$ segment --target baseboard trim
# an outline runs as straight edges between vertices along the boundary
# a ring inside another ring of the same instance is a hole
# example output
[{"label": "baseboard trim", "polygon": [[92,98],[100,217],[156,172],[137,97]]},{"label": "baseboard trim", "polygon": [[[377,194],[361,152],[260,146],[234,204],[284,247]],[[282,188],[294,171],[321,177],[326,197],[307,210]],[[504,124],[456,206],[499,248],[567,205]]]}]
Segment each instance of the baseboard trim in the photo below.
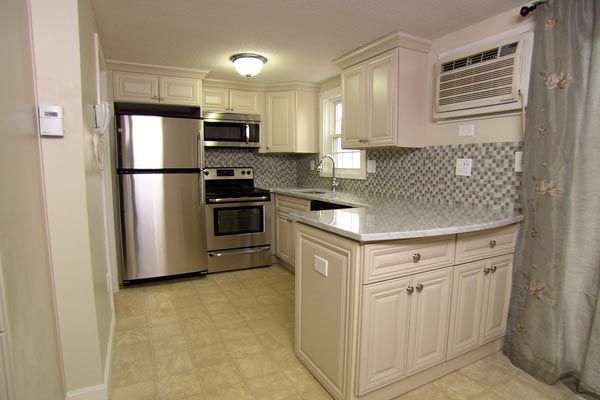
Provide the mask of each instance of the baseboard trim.
[{"label": "baseboard trim", "polygon": [[116,317],[113,311],[111,319],[110,329],[107,348],[105,364],[104,379],[104,384],[105,388],[109,388],[111,379],[112,367],[111,369],[112,363],[112,354],[115,335],[116,325]]},{"label": "baseboard trim", "polygon": [[71,391],[66,394],[65,400],[107,400],[108,396],[107,387],[103,384],[97,385]]}]

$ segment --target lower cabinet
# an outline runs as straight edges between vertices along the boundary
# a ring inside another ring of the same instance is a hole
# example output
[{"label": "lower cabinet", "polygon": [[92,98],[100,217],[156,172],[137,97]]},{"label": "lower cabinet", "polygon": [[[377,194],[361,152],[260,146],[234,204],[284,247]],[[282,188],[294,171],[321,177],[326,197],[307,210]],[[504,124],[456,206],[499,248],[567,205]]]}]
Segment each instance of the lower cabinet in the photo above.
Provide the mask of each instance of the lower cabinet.
[{"label": "lower cabinet", "polygon": [[[511,287],[514,247],[506,246],[504,255],[497,255],[498,249],[488,245],[492,238],[510,231],[516,235],[518,225],[481,232],[479,236],[475,235],[400,241],[377,244],[363,244],[297,222],[295,227],[296,289],[296,353],[299,359],[317,378],[334,398],[341,400],[377,400],[393,398],[469,364],[501,349],[506,328]],[[456,264],[455,251],[448,250],[447,246],[465,247],[465,240],[486,242],[489,252],[481,251],[481,260]],[[403,254],[411,250],[416,265],[407,268],[404,262],[386,254]],[[386,278],[368,271],[385,271]],[[381,264],[381,268],[374,268],[373,262]],[[376,249],[380,257],[372,257]],[[281,232],[286,232],[282,221]]]},{"label": "lower cabinet", "polygon": [[444,361],[446,356],[446,335],[449,316],[452,267],[415,275],[408,277],[365,286],[363,290],[363,311],[361,333],[359,380],[359,395],[367,392]]},{"label": "lower cabinet", "polygon": [[293,222],[288,219],[288,214],[284,212],[276,212],[275,215],[276,249],[275,254],[281,260],[291,265],[295,264],[294,263],[293,229]]},{"label": "lower cabinet", "polygon": [[275,223],[275,254],[280,260],[293,267],[295,262],[294,253],[294,223],[288,219],[289,213],[296,211],[306,211],[310,210],[310,201],[298,198],[278,194],[275,197],[274,219]]},{"label": "lower cabinet", "polygon": [[448,341],[448,358],[452,358],[462,354],[490,341],[501,337],[505,334],[511,290],[513,263],[513,254],[492,258],[456,266],[454,274],[452,308]]}]

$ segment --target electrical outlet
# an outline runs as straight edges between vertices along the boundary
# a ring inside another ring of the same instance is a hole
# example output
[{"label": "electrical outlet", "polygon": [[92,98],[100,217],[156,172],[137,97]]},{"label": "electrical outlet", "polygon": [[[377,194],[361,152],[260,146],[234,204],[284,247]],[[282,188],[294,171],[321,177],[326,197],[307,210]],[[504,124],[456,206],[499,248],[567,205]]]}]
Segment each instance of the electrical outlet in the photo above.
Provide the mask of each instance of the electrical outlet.
[{"label": "electrical outlet", "polygon": [[325,259],[316,255],[314,255],[314,270],[323,275],[326,277],[328,276],[328,261]]},{"label": "electrical outlet", "polygon": [[472,159],[466,159],[468,158],[463,159],[459,158],[456,163],[456,175],[459,176],[471,176],[472,166]]},{"label": "electrical outlet", "polygon": [[523,170],[523,153],[522,151],[519,151],[515,152],[514,171],[517,172],[522,172]]},{"label": "electrical outlet", "polygon": [[367,163],[367,173],[375,173],[376,171],[376,160],[368,160]]},{"label": "electrical outlet", "polygon": [[314,171],[315,169],[315,162],[316,161],[312,160],[310,162],[310,170]]}]

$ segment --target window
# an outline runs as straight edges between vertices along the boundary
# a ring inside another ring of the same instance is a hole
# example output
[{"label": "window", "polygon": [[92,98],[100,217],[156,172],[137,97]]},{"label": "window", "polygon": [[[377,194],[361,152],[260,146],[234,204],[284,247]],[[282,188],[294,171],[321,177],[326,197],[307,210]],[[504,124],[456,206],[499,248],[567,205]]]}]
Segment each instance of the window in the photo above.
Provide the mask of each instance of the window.
[{"label": "window", "polygon": [[[360,150],[342,149],[342,133],[343,105],[341,99],[341,91],[339,87],[328,91],[321,94],[321,118],[322,126],[321,155],[332,154],[336,161],[336,176],[341,178],[356,179],[366,179],[366,172],[365,151]],[[328,177],[332,175],[330,162],[325,161],[323,171],[320,175]]]}]

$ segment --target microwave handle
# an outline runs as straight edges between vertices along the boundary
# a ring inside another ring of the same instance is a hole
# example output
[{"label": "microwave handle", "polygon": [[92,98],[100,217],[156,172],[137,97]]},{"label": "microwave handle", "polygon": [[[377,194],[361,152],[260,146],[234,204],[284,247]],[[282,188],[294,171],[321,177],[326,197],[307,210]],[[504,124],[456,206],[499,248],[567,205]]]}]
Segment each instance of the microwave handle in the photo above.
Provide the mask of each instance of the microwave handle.
[{"label": "microwave handle", "polygon": [[246,142],[248,145],[250,138],[250,126],[247,122],[245,125],[245,134]]}]

